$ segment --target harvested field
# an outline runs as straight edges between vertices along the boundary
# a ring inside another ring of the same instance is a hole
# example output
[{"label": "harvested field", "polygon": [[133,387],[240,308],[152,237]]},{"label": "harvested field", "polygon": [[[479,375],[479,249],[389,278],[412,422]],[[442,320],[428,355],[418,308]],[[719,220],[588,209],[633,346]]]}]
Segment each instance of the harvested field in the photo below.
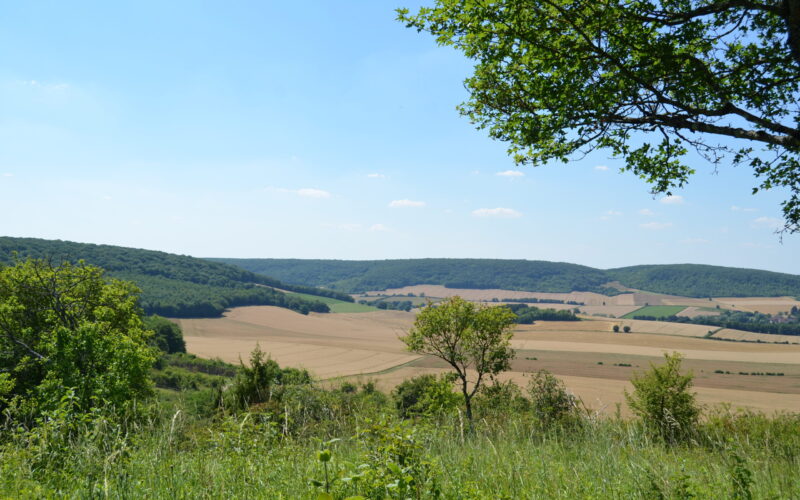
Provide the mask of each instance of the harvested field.
[{"label": "harvested field", "polygon": [[729,329],[722,329],[714,334],[712,338],[735,340],[740,341],[757,342],[776,343],[787,342],[790,344],[800,344],[800,336],[779,335],[758,333]]},{"label": "harvested field", "polygon": [[733,297],[729,298],[717,298],[714,302],[720,303],[721,307],[741,311],[758,312],[770,314],[776,314],[779,312],[785,312],[790,311],[793,306],[800,308],[800,302],[791,297],[775,297],[771,298],[743,297],[740,298]]},{"label": "harvested field", "polygon": [[713,308],[691,306],[681,311],[680,316],[692,318],[703,316],[719,316],[721,313],[721,311]]},{"label": "harvested field", "polygon": [[[594,409],[613,412],[616,404],[625,402],[622,393],[634,371],[644,369],[652,362],[659,363],[664,352],[680,351],[685,355],[685,367],[694,371],[699,400],[707,404],[725,402],[765,411],[800,409],[800,345],[765,344],[716,341],[702,338],[709,327],[634,320],[588,320],[579,322],[543,322],[533,325],[517,325],[512,342],[518,353],[510,371],[502,376],[526,385],[529,373],[544,368],[562,378],[570,389]],[[175,319],[183,327],[189,351],[205,357],[216,357],[235,362],[241,357],[246,361],[256,342],[282,365],[304,367],[323,380],[338,377],[361,380],[374,379],[380,388],[390,389],[408,377],[423,373],[434,373],[448,370],[437,359],[409,354],[399,339],[412,325],[415,314],[396,311],[301,315],[282,308],[256,306],[232,309],[221,319]],[[632,325],[633,333],[625,334],[611,332],[614,324]],[[780,376],[756,376],[751,373],[784,373]]]},{"label": "harvested field", "polygon": [[405,351],[397,337],[404,334],[413,322],[414,314],[397,311],[302,315],[286,309],[267,306],[253,306],[231,309],[223,318],[205,319],[175,319],[182,327],[189,352],[211,358],[217,357],[230,362],[237,362],[240,358],[246,361],[257,343],[281,365],[304,367],[321,378],[349,374],[368,373],[387,369],[405,363],[418,357]]}]

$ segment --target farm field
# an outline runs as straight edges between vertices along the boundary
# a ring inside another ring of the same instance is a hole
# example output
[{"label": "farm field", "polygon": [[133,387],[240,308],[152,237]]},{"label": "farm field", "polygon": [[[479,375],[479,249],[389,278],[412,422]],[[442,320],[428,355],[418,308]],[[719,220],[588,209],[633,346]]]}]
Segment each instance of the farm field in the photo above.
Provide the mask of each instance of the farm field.
[{"label": "farm field", "polygon": [[300,297],[309,300],[315,300],[320,301],[328,305],[332,313],[350,313],[369,312],[379,310],[372,306],[349,302],[329,297],[317,296],[294,292],[288,292],[287,295]]},{"label": "farm field", "polygon": [[[544,368],[562,378],[570,389],[590,407],[602,411],[613,411],[616,404],[624,401],[623,392],[633,371],[647,368],[650,362],[659,362],[664,352],[680,351],[685,355],[685,367],[694,371],[699,399],[706,404],[729,402],[738,407],[748,407],[765,411],[796,410],[800,405],[800,345],[765,344],[716,341],[702,338],[709,330],[706,326],[630,320],[589,320],[578,322],[545,322],[517,327],[512,342],[518,354],[511,371],[503,375],[525,386],[528,373]],[[234,308],[222,318],[175,320],[182,326],[189,351],[204,357],[218,357],[227,361],[245,360],[256,343],[282,365],[307,368],[319,379],[347,377],[360,380],[373,379],[381,388],[389,389],[409,376],[447,370],[437,359],[407,353],[399,339],[412,325],[415,314],[398,311],[302,315],[283,309],[265,306]],[[634,333],[622,334],[611,332],[614,324],[629,324]]]},{"label": "farm field", "polygon": [[[645,306],[669,306],[685,308],[690,307],[695,308],[688,312],[696,316],[707,312],[711,316],[716,308],[774,314],[788,311],[794,306],[800,307],[800,302],[792,297],[734,297],[712,298],[695,298],[653,293],[627,289],[631,293],[624,293],[613,297],[591,292],[551,293],[530,292],[498,289],[466,289],[448,288],[438,285],[416,285],[382,291],[367,292],[364,296],[390,295],[405,295],[412,293],[417,296],[422,295],[433,298],[445,298],[457,295],[472,301],[492,302],[493,300],[535,298],[578,302],[585,304],[579,307],[583,313],[591,315],[605,315],[615,317],[621,317]],[[570,309],[577,306],[566,304],[540,304],[537,306],[558,309]]]},{"label": "farm field", "polygon": [[621,317],[627,319],[633,319],[634,316],[651,316],[657,318],[662,318],[676,315],[687,308],[683,306],[666,306],[662,305],[660,306],[646,306],[628,313]]}]

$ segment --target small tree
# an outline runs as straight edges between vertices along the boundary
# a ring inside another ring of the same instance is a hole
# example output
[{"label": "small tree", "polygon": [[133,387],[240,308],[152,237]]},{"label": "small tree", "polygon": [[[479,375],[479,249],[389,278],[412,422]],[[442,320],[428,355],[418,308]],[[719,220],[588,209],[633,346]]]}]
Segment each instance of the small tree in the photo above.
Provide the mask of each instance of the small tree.
[{"label": "small tree", "polygon": [[619,325],[614,324],[612,330],[613,328],[613,332],[617,333],[621,330],[620,329]]},{"label": "small tree", "polygon": [[625,390],[625,397],[631,409],[642,421],[649,428],[668,442],[674,442],[688,437],[694,429],[701,411],[696,401],[696,394],[691,392],[693,373],[681,375],[680,370],[682,356],[676,352],[671,355],[665,354],[666,363],[660,366],[651,365],[650,370],[643,374],[636,374],[631,381],[634,387],[632,395]]},{"label": "small tree", "polygon": [[[454,369],[460,384],[468,420],[472,420],[472,398],[478,392],[485,377],[495,375],[508,369],[515,352],[510,348],[511,329],[516,317],[507,307],[481,307],[456,296],[435,305],[429,303],[417,316],[414,326],[402,340],[410,351],[435,356],[445,361]],[[476,372],[474,380],[470,381],[468,371]]]},{"label": "small tree", "polygon": [[53,410],[68,396],[73,403],[72,412],[85,413],[93,409],[123,412],[135,408],[135,401],[152,396],[152,387],[149,372],[156,358],[155,350],[146,345],[153,332],[148,332],[142,322],[138,299],[139,290],[131,283],[107,278],[102,269],[81,263],[74,265],[66,262],[56,266],[45,260],[26,260],[4,268],[0,267],[0,411],[7,411],[21,421],[32,423],[44,412]]},{"label": "small tree", "polygon": [[547,425],[563,420],[572,415],[576,415],[578,408],[578,400],[566,390],[563,382],[546,370],[540,370],[531,379],[528,385],[527,390],[530,396],[533,413],[543,424]]},{"label": "small tree", "polygon": [[631,327],[627,325],[626,324],[623,328],[623,332],[626,333],[630,333],[631,329]]}]

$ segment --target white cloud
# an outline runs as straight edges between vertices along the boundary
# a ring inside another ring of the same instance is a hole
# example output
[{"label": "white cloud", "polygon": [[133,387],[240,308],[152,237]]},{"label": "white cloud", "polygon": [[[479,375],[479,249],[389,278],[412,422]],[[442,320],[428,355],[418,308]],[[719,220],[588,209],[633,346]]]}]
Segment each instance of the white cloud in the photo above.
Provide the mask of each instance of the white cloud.
[{"label": "white cloud", "polygon": [[758,210],[754,208],[751,208],[741,207],[734,205],[732,206],[731,206],[730,210],[736,212],[755,212]]},{"label": "white cloud", "polygon": [[662,204],[675,205],[679,205],[684,203],[684,198],[680,195],[670,195],[661,199],[660,201]]},{"label": "white cloud", "polygon": [[522,214],[516,210],[508,208],[496,207],[498,208],[483,208],[474,210],[472,214],[477,217],[487,217],[510,218],[517,218],[522,216]]},{"label": "white cloud", "polygon": [[324,190],[313,188],[290,189],[269,186],[264,189],[267,191],[282,193],[288,193],[307,198],[324,199],[330,198],[332,196],[330,192]]},{"label": "white cloud", "polygon": [[524,177],[525,175],[522,171],[516,170],[507,170],[505,171],[496,173],[497,176],[510,177]]},{"label": "white cloud", "polygon": [[766,227],[773,230],[777,230],[781,228],[783,224],[781,220],[776,218],[768,217],[759,217],[753,220],[753,225],[759,227]]},{"label": "white cloud", "polygon": [[651,210],[649,209],[641,209],[640,211],[639,209],[639,214],[645,216],[652,216],[656,214]]},{"label": "white cloud", "polygon": [[327,191],[319,189],[311,188],[301,188],[296,191],[296,194],[303,197],[322,199],[326,199],[331,197],[331,194]]},{"label": "white cloud", "polygon": [[17,82],[21,85],[33,88],[41,89],[47,91],[60,91],[69,89],[69,84],[63,83],[46,83],[35,80],[24,80]]},{"label": "white cloud", "polygon": [[609,169],[609,167],[605,165],[598,165],[594,167],[595,170],[602,171],[608,171]]},{"label": "white cloud", "polygon": [[769,249],[773,248],[773,246],[762,244],[764,243],[745,242],[740,244],[740,246],[744,248],[761,249]]},{"label": "white cloud", "polygon": [[669,222],[664,223],[662,222],[650,222],[648,223],[639,224],[641,228],[651,230],[660,230],[668,228],[672,226],[673,224]]},{"label": "white cloud", "polygon": [[345,223],[341,224],[325,224],[324,227],[330,228],[343,231],[352,232],[360,230],[362,228],[361,224],[353,223]]},{"label": "white cloud", "polygon": [[7,178],[14,177],[14,174],[12,173],[3,173],[2,176],[5,177],[9,177]]},{"label": "white cloud", "polygon": [[710,243],[710,240],[702,238],[690,238],[682,240],[681,239],[681,243],[688,244],[706,244]]},{"label": "white cloud", "polygon": [[378,223],[379,224],[374,224],[368,229],[371,231],[380,232],[384,232],[389,230],[389,228],[382,224]]},{"label": "white cloud", "polygon": [[102,196],[102,199],[108,201],[112,200],[114,198],[110,195],[107,194]]},{"label": "white cloud", "polygon": [[622,216],[623,214],[622,212],[611,210],[605,213],[610,216]]},{"label": "white cloud", "polygon": [[394,208],[404,208],[409,207],[416,208],[423,207],[427,204],[423,201],[417,201],[406,199],[402,199],[400,200],[394,200],[390,202],[388,206]]},{"label": "white cloud", "polygon": [[371,173],[366,176],[369,178],[378,179],[382,179],[386,178],[386,176],[382,174],[378,173]]}]

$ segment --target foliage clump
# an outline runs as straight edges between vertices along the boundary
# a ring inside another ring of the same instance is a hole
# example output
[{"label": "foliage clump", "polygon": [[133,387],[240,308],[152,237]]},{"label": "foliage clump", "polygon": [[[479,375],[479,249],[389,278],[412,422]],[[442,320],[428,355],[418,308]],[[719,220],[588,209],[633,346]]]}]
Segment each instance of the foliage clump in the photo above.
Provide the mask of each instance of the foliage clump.
[{"label": "foliage clump", "polygon": [[667,442],[672,443],[685,440],[693,435],[700,415],[700,408],[696,400],[696,394],[691,391],[693,383],[693,373],[681,374],[680,370],[682,357],[679,353],[665,354],[665,364],[658,366],[652,364],[648,372],[636,375],[630,380],[634,388],[633,393],[625,392],[625,397],[630,408],[643,424],[655,434]]},{"label": "foliage clump", "polygon": [[29,425],[46,412],[56,410],[65,397],[69,398],[71,411],[87,413],[94,409],[104,409],[110,412],[126,412],[153,394],[149,371],[156,359],[155,350],[147,345],[150,335],[141,319],[138,304],[138,289],[129,283],[106,278],[102,269],[80,263],[76,265],[65,263],[55,266],[46,261],[31,259],[0,269],[0,374],[0,408],[21,422]]}]

